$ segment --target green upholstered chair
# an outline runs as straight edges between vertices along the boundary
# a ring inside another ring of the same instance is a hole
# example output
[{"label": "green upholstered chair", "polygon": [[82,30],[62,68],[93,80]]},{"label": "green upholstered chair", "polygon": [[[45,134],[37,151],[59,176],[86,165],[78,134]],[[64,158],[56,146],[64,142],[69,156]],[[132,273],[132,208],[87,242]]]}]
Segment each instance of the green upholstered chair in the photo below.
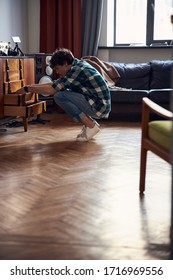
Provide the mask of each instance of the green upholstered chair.
[{"label": "green upholstered chair", "polygon": [[[171,155],[172,127],[173,113],[169,111],[158,105],[149,99],[147,98],[143,98],[142,105],[142,125],[141,148],[140,171],[140,183],[139,190],[142,195],[145,190],[146,167],[147,159],[147,152],[150,151],[169,163],[171,163]],[[155,113],[163,118],[160,120],[151,121],[151,113]]]}]

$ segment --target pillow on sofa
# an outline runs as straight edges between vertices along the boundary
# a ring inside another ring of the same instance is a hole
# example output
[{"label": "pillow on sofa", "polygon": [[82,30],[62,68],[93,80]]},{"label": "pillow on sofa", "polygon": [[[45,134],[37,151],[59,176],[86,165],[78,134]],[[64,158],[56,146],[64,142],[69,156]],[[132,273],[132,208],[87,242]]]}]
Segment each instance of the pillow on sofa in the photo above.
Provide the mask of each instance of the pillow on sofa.
[{"label": "pillow on sofa", "polygon": [[145,90],[149,89],[150,77],[150,72],[151,68],[150,63],[134,63],[136,64],[130,63],[123,63],[111,62],[112,64],[116,69],[120,75],[120,78],[116,85],[119,87],[137,89],[141,89]]},{"label": "pillow on sofa", "polygon": [[150,88],[153,89],[157,89],[172,88],[171,83],[171,76],[173,69],[173,60],[153,60],[149,63],[151,63],[151,75]]}]

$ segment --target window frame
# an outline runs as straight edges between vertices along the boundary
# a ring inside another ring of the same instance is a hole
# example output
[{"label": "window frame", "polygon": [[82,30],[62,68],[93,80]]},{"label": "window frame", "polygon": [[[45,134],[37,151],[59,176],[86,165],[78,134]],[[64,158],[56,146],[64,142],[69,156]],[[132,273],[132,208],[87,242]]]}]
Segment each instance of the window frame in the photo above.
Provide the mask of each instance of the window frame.
[{"label": "window frame", "polygon": [[[154,14],[153,7],[155,4],[155,0],[147,0],[147,16],[146,33],[146,46],[152,46],[161,44],[161,46],[168,46],[164,44],[167,42],[169,47],[170,43],[171,45],[172,40],[164,38],[166,39],[162,40],[154,40]],[[116,4],[117,0],[114,0],[114,46],[129,46],[128,42],[127,44],[121,43],[117,44],[116,41]]]}]

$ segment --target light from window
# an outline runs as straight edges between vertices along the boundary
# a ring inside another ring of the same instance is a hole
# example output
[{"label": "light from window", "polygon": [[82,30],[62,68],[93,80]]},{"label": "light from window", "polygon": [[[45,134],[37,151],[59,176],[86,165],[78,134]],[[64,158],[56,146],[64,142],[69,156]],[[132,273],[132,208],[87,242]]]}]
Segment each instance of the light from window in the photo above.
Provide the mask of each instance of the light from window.
[{"label": "light from window", "polygon": [[115,20],[116,24],[115,43],[118,44],[145,44],[146,40],[146,31],[147,9],[147,0],[116,0],[116,12],[115,16],[116,18]]},{"label": "light from window", "polygon": [[154,15],[154,40],[172,40],[173,38],[173,34],[171,20],[171,14],[173,14],[173,0],[155,0]]}]

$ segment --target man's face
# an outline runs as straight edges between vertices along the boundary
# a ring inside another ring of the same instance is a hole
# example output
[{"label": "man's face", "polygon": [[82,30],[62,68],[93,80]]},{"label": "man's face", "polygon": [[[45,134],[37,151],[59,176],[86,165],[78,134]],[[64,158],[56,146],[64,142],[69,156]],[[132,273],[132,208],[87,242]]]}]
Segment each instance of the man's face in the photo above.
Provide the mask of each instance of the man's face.
[{"label": "man's face", "polygon": [[65,76],[66,76],[67,72],[71,69],[71,65],[70,65],[66,63],[62,65],[56,65],[54,68],[56,72],[60,77]]}]

